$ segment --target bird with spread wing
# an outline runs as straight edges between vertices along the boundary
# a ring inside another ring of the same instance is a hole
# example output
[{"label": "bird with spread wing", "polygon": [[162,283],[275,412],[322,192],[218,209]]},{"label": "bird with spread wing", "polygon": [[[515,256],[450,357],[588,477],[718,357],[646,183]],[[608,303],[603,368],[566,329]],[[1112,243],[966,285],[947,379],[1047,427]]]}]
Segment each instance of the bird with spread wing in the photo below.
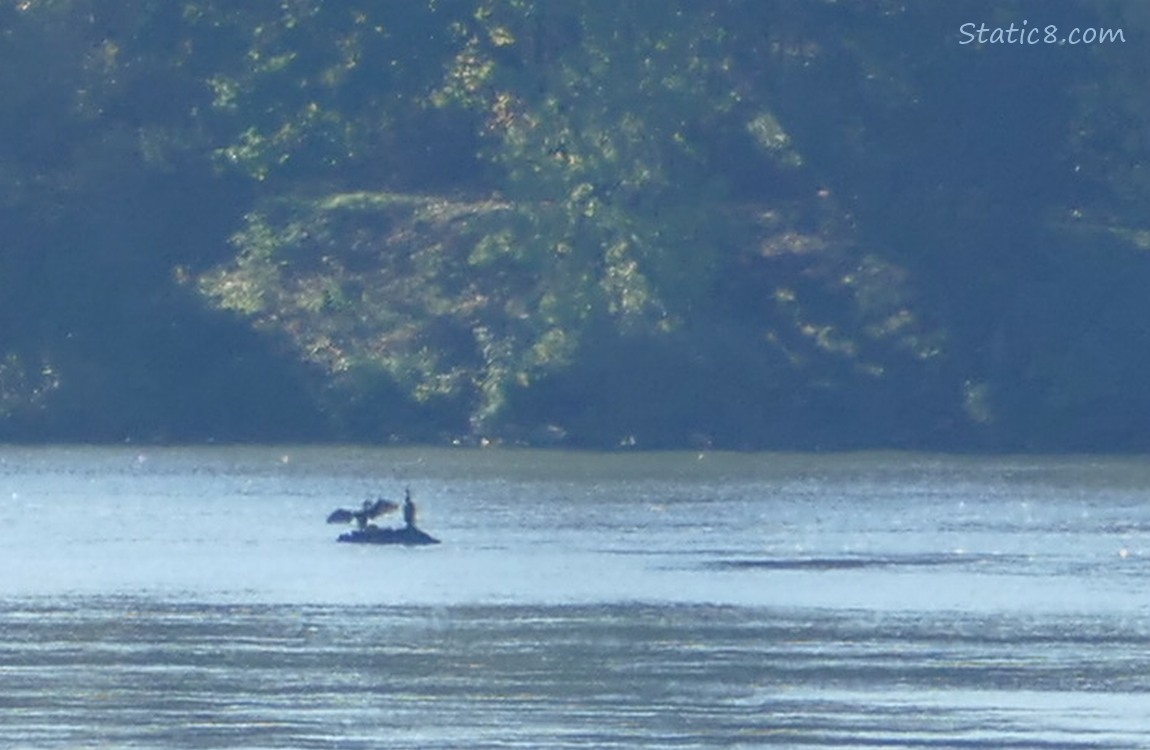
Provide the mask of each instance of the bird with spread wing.
[{"label": "bird with spread wing", "polygon": [[332,512],[327,518],[327,523],[331,524],[355,521],[359,529],[365,529],[370,521],[380,516],[397,510],[399,506],[395,503],[378,497],[374,502],[370,500],[365,500],[361,509],[357,510],[351,510],[340,508]]}]

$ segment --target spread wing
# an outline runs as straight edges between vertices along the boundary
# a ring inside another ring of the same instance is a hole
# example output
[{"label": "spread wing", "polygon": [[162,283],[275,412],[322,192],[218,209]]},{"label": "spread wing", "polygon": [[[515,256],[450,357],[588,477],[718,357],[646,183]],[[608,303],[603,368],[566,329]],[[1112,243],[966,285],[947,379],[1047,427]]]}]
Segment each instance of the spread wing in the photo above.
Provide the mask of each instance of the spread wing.
[{"label": "spread wing", "polygon": [[368,518],[374,518],[384,514],[392,512],[398,509],[399,505],[395,503],[379,497],[368,509]]},{"label": "spread wing", "polygon": [[335,509],[326,519],[328,524],[348,523],[362,518],[364,523],[381,515],[397,510],[399,506],[395,503],[378,497],[374,502],[365,502],[363,509],[353,511],[343,508]]},{"label": "spread wing", "polygon": [[350,523],[355,517],[353,512],[347,509],[339,508],[334,511],[327,517],[326,522],[330,524],[341,523]]}]

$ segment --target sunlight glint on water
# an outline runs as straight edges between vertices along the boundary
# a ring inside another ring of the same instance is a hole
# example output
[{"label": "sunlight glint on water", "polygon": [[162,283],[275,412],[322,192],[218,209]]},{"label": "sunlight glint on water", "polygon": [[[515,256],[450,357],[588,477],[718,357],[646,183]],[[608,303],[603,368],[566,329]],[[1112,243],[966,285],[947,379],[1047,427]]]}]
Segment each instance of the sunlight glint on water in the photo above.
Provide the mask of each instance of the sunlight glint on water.
[{"label": "sunlight glint on water", "polygon": [[[1150,690],[1149,471],[1136,459],[956,459],[910,455],[600,455],[527,452],[264,448],[165,449],[0,449],[0,747],[315,748],[651,747],[1136,748],[1149,732],[1143,698]],[[380,494],[398,497],[411,485],[423,527],[445,541],[440,547],[413,549],[339,545],[323,519],[331,509]]]}]

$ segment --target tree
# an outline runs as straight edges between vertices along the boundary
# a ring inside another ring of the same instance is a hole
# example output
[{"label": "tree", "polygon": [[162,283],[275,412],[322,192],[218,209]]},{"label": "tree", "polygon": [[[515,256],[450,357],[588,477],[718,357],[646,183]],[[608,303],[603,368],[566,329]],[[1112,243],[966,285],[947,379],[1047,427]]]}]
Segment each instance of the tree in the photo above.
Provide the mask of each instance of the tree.
[{"label": "tree", "polygon": [[[234,184],[220,181],[203,155],[211,141],[210,123],[199,117],[210,105],[210,91],[199,83],[195,39],[184,22],[184,5],[152,0],[109,4],[70,0],[2,3],[4,30],[0,42],[6,98],[0,108],[0,177],[10,241],[3,254],[0,302],[0,383],[10,434],[73,439],[173,439],[213,435],[212,415],[236,415],[245,410],[219,405],[247,380],[269,374],[244,371],[243,359],[271,361],[257,349],[244,353],[204,347],[213,333],[225,343],[245,334],[208,314],[174,277],[174,267],[208,265],[219,256],[238,202]],[[263,414],[268,426],[292,422]],[[202,389],[205,383],[219,384],[212,394]]]}]

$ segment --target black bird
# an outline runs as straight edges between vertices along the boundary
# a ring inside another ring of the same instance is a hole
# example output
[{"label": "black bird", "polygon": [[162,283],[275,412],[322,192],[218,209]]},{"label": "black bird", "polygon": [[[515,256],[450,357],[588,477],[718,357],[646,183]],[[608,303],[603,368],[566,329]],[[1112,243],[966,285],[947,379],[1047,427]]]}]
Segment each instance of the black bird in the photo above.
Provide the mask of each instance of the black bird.
[{"label": "black bird", "polygon": [[405,498],[403,506],[403,516],[406,528],[415,528],[416,509],[411,497],[410,489],[408,487],[405,491]]},{"label": "black bird", "polygon": [[338,523],[347,523],[354,520],[360,529],[366,528],[369,521],[381,515],[397,510],[399,506],[395,503],[379,497],[374,503],[369,500],[365,500],[361,509],[354,511],[342,508],[333,511],[327,518],[327,523],[331,524]]}]

